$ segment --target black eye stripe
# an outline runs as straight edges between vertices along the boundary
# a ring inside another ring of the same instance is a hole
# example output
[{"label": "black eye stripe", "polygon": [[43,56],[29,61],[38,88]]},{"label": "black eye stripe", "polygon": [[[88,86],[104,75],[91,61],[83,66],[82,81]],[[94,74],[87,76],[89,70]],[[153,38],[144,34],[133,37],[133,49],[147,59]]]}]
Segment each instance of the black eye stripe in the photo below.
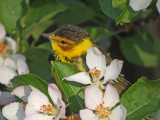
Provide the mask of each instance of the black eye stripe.
[{"label": "black eye stripe", "polygon": [[61,43],[62,44],[68,44],[68,42],[62,40]]}]

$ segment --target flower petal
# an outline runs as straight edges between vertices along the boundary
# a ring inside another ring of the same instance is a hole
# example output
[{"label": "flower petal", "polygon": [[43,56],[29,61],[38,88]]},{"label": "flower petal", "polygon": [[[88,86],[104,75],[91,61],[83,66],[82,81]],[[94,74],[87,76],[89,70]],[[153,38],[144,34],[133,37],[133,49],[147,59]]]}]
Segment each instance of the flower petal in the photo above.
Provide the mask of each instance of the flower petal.
[{"label": "flower petal", "polygon": [[2,112],[3,116],[8,120],[23,120],[25,118],[25,114],[23,110],[23,105],[21,103],[15,102],[14,103],[10,103],[10,104],[5,106],[4,108],[3,106]]},{"label": "flower petal", "polygon": [[[26,107],[28,106],[30,106],[28,107],[33,109],[34,114],[35,112],[34,111],[40,111],[40,109],[42,105],[46,105],[50,104],[49,100],[48,100],[47,96],[38,90],[35,90],[31,92],[28,98],[28,103]],[[27,116],[33,114],[31,111],[27,110],[25,111],[26,115]]]},{"label": "flower petal", "polygon": [[15,54],[17,50],[15,49],[17,49],[17,45],[15,40],[14,40],[10,37],[5,37],[5,38],[8,43],[8,50],[12,50]]},{"label": "flower petal", "polygon": [[13,69],[13,70],[17,70],[17,62],[14,60],[13,55],[8,55],[5,60],[4,63],[5,66]]},{"label": "flower petal", "polygon": [[28,96],[29,96],[31,92],[31,88],[28,86],[20,86],[18,87],[13,90],[11,94],[14,95],[15,95],[21,99],[26,102],[28,101]]},{"label": "flower petal", "polygon": [[158,0],[156,4],[157,9],[158,9],[160,15],[160,0]]},{"label": "flower petal", "polygon": [[79,113],[82,120],[98,120],[98,117],[93,113],[94,112],[88,109],[84,109],[79,111],[81,112]]},{"label": "flower petal", "polygon": [[3,42],[6,35],[6,31],[4,26],[2,26],[4,25],[0,23],[0,43],[2,43]]},{"label": "flower petal", "polygon": [[93,85],[94,86],[92,86],[88,88],[86,88],[85,93],[85,106],[90,109],[94,110],[98,105],[102,103],[102,92],[98,87]]},{"label": "flower petal", "polygon": [[23,59],[21,60],[26,61],[26,59],[24,55],[20,54],[16,54],[12,55],[15,61],[16,61],[17,63],[18,59]]},{"label": "flower petal", "polygon": [[3,91],[5,92],[0,91],[0,105],[6,105],[15,101],[15,99],[13,95],[12,96],[10,92],[7,92]]},{"label": "flower petal", "polygon": [[29,116],[33,115],[34,114],[38,114],[38,112],[35,108],[34,110],[34,106],[29,104],[27,104],[25,108],[25,111],[26,117]]},{"label": "flower petal", "polygon": [[90,77],[88,73],[89,72],[80,72],[78,73],[77,73],[73,75],[63,78],[62,80],[66,79],[68,81],[72,81],[84,84],[92,84],[91,79],[90,81]]},{"label": "flower petal", "polygon": [[18,73],[19,75],[28,74],[29,73],[29,69],[27,64],[24,60],[20,59],[17,60],[17,65]]},{"label": "flower petal", "polygon": [[17,74],[15,71],[10,68],[4,66],[0,66],[0,74],[1,72],[0,79],[0,83],[7,85],[10,84],[10,80],[16,76]]},{"label": "flower petal", "polygon": [[51,98],[55,105],[59,104],[58,103],[58,99],[62,99],[62,95],[58,87],[54,84],[48,84],[48,92]]},{"label": "flower petal", "polygon": [[55,119],[55,120],[59,120],[60,118],[64,118],[65,119],[66,118],[65,114],[66,112],[65,107],[65,103],[60,99],[58,99],[58,108],[60,109],[60,113],[59,114]]},{"label": "flower petal", "polygon": [[104,103],[104,106],[107,107],[111,108],[115,105],[120,101],[119,99],[119,95],[116,89],[110,84],[109,83],[106,87],[106,88],[103,99]]},{"label": "flower petal", "polygon": [[147,8],[150,4],[152,0],[130,0],[129,4],[131,8],[135,11],[137,11]]},{"label": "flower petal", "polygon": [[101,76],[100,79],[104,74],[103,70],[104,71],[105,71],[106,65],[106,60],[104,55],[100,52],[98,48],[94,47],[89,47],[87,52],[86,59],[86,63],[88,66],[90,70],[91,70],[96,67],[96,69],[100,70],[102,73],[101,72]]},{"label": "flower petal", "polygon": [[123,63],[123,61],[116,59],[114,59],[106,69],[106,72],[104,77],[103,84],[104,84],[109,80],[113,80],[117,79],[121,71]]},{"label": "flower petal", "polygon": [[2,55],[0,55],[0,65],[3,65],[4,63],[4,59]]},{"label": "flower petal", "polygon": [[124,107],[121,105],[118,106],[114,109],[113,110],[111,115],[110,118],[109,116],[110,120],[125,120],[127,112],[125,108],[126,107]]},{"label": "flower petal", "polygon": [[33,114],[35,115],[28,116],[23,120],[52,120],[53,118],[53,116],[46,115],[42,114]]},{"label": "flower petal", "polygon": [[159,110],[151,115],[151,118],[154,120],[159,120],[160,116],[160,108]]}]

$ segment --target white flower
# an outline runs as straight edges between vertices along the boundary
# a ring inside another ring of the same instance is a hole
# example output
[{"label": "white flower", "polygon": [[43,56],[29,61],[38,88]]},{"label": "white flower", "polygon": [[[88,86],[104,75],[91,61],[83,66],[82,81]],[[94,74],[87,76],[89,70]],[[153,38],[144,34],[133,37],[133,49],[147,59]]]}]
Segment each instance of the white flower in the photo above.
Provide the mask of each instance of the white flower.
[{"label": "white flower", "polygon": [[48,87],[48,92],[51,98],[54,103],[54,105],[52,105],[49,101],[49,100],[46,95],[44,95],[41,91],[37,90],[33,90],[30,94],[28,98],[28,103],[26,107],[25,114],[26,112],[26,118],[23,120],[52,120],[54,119],[59,120],[61,118],[65,118],[65,104],[62,100],[62,95],[60,91],[56,85],[54,84],[49,84]]},{"label": "white flower", "polygon": [[23,120],[25,118],[24,105],[22,103],[14,102],[15,103],[11,103],[7,105],[2,109],[2,113],[4,117],[8,120]]},{"label": "white flower", "polygon": [[[93,84],[99,85],[100,83],[100,79],[104,76],[103,84],[104,84],[109,80],[115,80],[119,75],[122,68],[123,62],[123,61],[116,59],[115,59],[111,62],[109,66],[106,66],[106,60],[104,55],[95,47],[89,47],[87,52],[86,59],[86,63],[90,70],[89,69],[89,73],[87,72],[83,72],[77,73],[68,77],[63,78],[63,80],[65,79],[69,81],[73,81],[78,82],[84,84],[90,84],[95,83]],[[93,79],[93,81],[91,81],[89,74],[90,73]]]},{"label": "white flower", "polygon": [[[153,0],[130,0],[129,4],[131,8],[135,11],[138,11],[144,9],[148,7],[152,1]],[[160,14],[160,0],[158,0],[156,5],[159,12]]]},{"label": "white flower", "polygon": [[3,106],[2,112],[3,116],[8,120],[24,120],[25,116],[25,109],[27,102],[28,97],[31,91],[31,88],[28,86],[22,86],[15,88],[12,93],[14,95],[15,95],[24,101],[24,102],[21,103],[17,102],[11,103],[7,105],[4,107]]},{"label": "white flower", "polygon": [[[12,55],[8,55],[6,58],[2,58],[1,54],[0,56],[0,63],[2,63],[0,66],[0,72],[1,74],[0,79],[0,83],[5,84],[7,87],[10,83],[11,84],[10,80],[15,77],[15,76],[24,74],[28,74],[29,73],[29,69],[24,56],[20,54],[16,54]],[[16,69],[18,72],[18,73],[17,75]],[[1,61],[4,61],[3,64]]]},{"label": "white flower", "polygon": [[[50,96],[54,102],[54,106],[50,103],[48,99],[41,91],[36,88],[32,86],[20,86],[14,89],[12,93],[14,95],[15,95],[24,101],[24,102],[21,103],[17,102],[11,103],[7,105],[2,109],[2,113],[4,117],[8,120],[44,120],[51,120],[55,117],[57,120],[62,117],[63,118],[65,118],[65,105],[63,101],[62,100],[62,95],[60,91],[56,85],[54,84],[49,84],[48,87],[48,91]],[[47,111],[42,111],[45,110]]]},{"label": "white flower", "polygon": [[[5,86],[10,86],[11,84],[10,80],[16,76],[19,74],[20,75],[24,74],[28,74],[29,72],[29,71],[26,61],[25,56],[21,55],[22,54],[17,54],[16,51],[17,46],[16,45],[16,41],[9,37],[6,37],[6,32],[4,27],[1,23],[0,26],[0,72],[1,74],[0,79],[0,83],[7,85]],[[6,40],[8,44],[9,45],[6,45],[2,42],[5,40]],[[17,73],[16,71],[18,71],[18,74]]]},{"label": "white flower", "polygon": [[80,116],[82,120],[125,120],[126,114],[126,109],[121,105],[119,105],[112,110],[111,109],[120,101],[119,99],[119,95],[114,87],[110,84],[108,84],[105,91],[104,96],[103,93],[98,87],[93,85],[85,90],[85,106],[88,108],[81,110],[80,111]]}]

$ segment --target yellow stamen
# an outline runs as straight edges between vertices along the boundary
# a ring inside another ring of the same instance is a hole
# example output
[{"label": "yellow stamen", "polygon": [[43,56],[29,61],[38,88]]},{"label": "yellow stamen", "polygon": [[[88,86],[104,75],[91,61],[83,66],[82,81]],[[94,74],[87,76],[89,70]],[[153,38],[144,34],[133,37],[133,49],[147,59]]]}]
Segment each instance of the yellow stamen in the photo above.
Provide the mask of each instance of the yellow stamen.
[{"label": "yellow stamen", "polygon": [[108,109],[110,108],[108,107],[104,107],[104,100],[101,105],[100,103],[100,105],[96,107],[95,111],[95,115],[96,113],[98,117],[104,119],[110,118],[108,117],[111,115],[112,111]]},{"label": "yellow stamen", "polygon": [[95,77],[99,78],[101,74],[101,71],[99,69],[98,71],[96,67],[95,67],[91,70],[89,70],[89,73],[93,76],[91,77]]},{"label": "yellow stamen", "polygon": [[58,110],[53,106],[49,104],[47,105],[43,104],[45,105],[42,105],[41,109],[40,107],[40,111],[41,111],[48,115],[53,115],[57,116],[58,115],[60,111]]},{"label": "yellow stamen", "polygon": [[70,115],[67,120],[81,120],[80,117],[76,116],[74,116],[73,112],[71,117]]},{"label": "yellow stamen", "polygon": [[0,54],[5,53],[7,50],[8,46],[3,43],[0,43]]}]

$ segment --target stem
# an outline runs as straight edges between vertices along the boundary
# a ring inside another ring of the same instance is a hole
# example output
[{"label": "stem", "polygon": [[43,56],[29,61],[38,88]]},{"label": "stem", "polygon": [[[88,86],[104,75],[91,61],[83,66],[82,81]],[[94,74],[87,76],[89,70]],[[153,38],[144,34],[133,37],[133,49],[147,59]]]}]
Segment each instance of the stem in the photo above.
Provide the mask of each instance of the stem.
[{"label": "stem", "polygon": [[31,47],[34,47],[37,41],[38,40],[34,40],[31,44]]}]

